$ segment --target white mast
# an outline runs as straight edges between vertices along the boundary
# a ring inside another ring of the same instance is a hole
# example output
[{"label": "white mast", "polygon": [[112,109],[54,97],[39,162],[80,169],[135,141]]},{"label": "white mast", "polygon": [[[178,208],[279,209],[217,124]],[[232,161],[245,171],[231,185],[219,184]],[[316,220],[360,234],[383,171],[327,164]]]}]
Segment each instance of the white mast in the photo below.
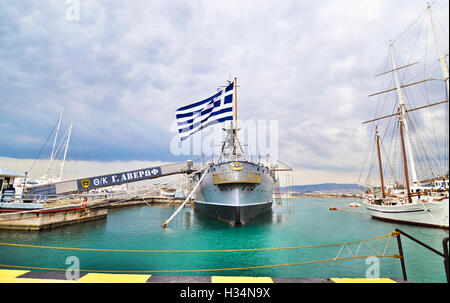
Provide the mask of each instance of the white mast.
[{"label": "white mast", "polygon": [[406,141],[408,156],[411,168],[412,178],[414,185],[420,185],[418,180],[417,175],[414,159],[413,157],[411,141],[408,124],[406,117],[406,104],[404,95],[402,90],[400,86],[397,74],[397,68],[396,63],[394,58],[394,54],[392,42],[390,40],[390,50],[393,68],[393,71],[396,85],[396,89],[398,97],[400,109],[400,113],[406,136]]},{"label": "white mast", "polygon": [[432,17],[431,7],[428,2],[427,4],[427,8],[429,15],[432,29],[434,37],[434,40],[441,67],[442,72],[444,81],[446,82],[446,87],[447,99],[449,96],[449,72],[447,63],[444,56],[441,53],[440,47],[438,41],[436,33],[434,21]]},{"label": "white mast", "polygon": [[58,179],[61,180],[63,172],[65,162],[68,148],[69,143],[71,135],[72,128],[73,124],[73,122],[71,122],[69,129],[68,136],[65,149],[63,161],[61,165],[61,167],[60,174]]},{"label": "white mast", "polygon": [[55,153],[55,148],[61,123],[64,110],[64,106],[63,106],[61,111],[59,119],[53,144],[51,156],[47,172],[47,176],[44,179],[48,181],[50,176],[51,166],[54,159]]}]

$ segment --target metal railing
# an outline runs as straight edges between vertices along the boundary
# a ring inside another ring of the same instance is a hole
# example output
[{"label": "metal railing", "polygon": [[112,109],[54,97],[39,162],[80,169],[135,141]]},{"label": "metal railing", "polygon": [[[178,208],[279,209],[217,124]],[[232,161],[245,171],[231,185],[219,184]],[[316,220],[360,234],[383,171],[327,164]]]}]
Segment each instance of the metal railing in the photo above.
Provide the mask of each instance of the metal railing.
[{"label": "metal railing", "polygon": [[134,198],[140,199],[145,196],[149,195],[153,197],[156,196],[156,192],[153,190],[139,190],[120,192],[110,192],[88,193],[76,193],[60,195],[46,195],[32,194],[34,195],[26,194],[13,194],[9,192],[0,193],[0,203],[11,203],[44,204],[53,202],[62,203],[66,202],[71,203],[77,203],[96,202],[115,199],[122,200],[126,200]]},{"label": "metal railing", "polygon": [[403,252],[402,244],[400,235],[403,235],[408,238],[438,255],[444,258],[444,262],[443,260],[446,275],[447,283],[449,282],[449,256],[448,252],[449,248],[448,249],[449,243],[449,237],[445,237],[442,242],[443,246],[443,253],[433,248],[421,241],[402,231],[398,229],[394,229],[398,233],[397,240],[399,251],[402,270],[403,278],[406,282],[407,278],[405,260]]},{"label": "metal railing", "polygon": [[125,195],[115,194],[109,194],[105,193],[91,194],[84,193],[82,194],[56,195],[41,195],[37,194],[33,195],[13,194],[0,194],[0,203],[14,203],[45,204],[49,202],[69,202],[73,203],[78,202],[91,202],[103,200],[113,197],[122,197]]}]

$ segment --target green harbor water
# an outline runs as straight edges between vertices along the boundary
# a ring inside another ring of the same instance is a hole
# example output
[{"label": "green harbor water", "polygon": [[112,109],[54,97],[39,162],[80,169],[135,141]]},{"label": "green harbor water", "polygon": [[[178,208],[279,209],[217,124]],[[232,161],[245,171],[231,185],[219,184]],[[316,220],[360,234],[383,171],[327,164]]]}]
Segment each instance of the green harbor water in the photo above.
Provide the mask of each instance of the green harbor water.
[{"label": "green harbor water", "polygon": [[[161,225],[173,212],[176,207],[149,206],[145,205],[110,210],[106,219],[35,232],[0,230],[0,242],[63,247],[127,250],[212,250],[293,247],[343,243],[364,240],[388,234],[398,228],[423,241],[437,250],[442,251],[442,239],[448,236],[448,230],[412,226],[378,221],[371,218],[363,207],[355,208],[348,207],[351,202],[361,202],[355,199],[299,198],[283,200],[281,207],[274,204],[272,212],[265,215],[244,226],[233,226],[188,208],[184,208],[165,230]],[[60,250],[0,245],[0,264],[63,269],[67,268],[66,259],[70,256],[78,256],[81,270],[136,271],[161,271],[150,274],[161,275],[201,275],[266,276],[284,278],[303,278],[366,277],[366,271],[372,275],[377,262],[366,258],[274,267],[238,270],[179,272],[183,270],[218,269],[252,267],[310,262],[355,256],[394,255],[398,250],[396,238],[386,238],[351,245],[279,250],[227,252],[115,252]],[[408,279],[417,282],[446,282],[442,258],[402,236]],[[402,278],[400,259],[378,258],[380,277]],[[333,206],[339,209],[333,212],[328,209]]]}]

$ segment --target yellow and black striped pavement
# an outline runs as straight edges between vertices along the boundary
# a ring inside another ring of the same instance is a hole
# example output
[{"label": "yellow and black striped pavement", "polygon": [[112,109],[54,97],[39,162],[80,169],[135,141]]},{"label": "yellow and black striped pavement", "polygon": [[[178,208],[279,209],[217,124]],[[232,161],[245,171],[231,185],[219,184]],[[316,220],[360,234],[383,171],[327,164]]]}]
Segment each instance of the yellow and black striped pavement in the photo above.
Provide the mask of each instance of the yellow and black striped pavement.
[{"label": "yellow and black striped pavement", "polygon": [[406,282],[400,279],[382,278],[375,279],[357,278],[326,278],[322,279],[288,278],[256,277],[234,276],[175,276],[161,275],[139,274],[80,273],[78,280],[67,280],[65,272],[55,271],[36,271],[20,270],[0,269],[0,283],[399,283]]}]

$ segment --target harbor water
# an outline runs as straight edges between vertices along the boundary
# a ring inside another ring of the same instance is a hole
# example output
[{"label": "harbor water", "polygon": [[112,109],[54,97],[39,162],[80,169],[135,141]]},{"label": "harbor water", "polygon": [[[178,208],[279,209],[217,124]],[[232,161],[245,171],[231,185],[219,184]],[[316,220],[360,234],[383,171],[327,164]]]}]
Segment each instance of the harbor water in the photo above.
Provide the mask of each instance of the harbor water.
[{"label": "harbor water", "polygon": [[[353,208],[348,204],[361,201],[356,199],[310,198],[284,199],[282,205],[274,204],[271,212],[243,226],[233,226],[189,208],[184,208],[166,229],[160,225],[172,214],[176,206],[137,206],[110,210],[106,219],[35,232],[0,230],[0,242],[53,247],[88,248],[110,250],[163,250],[172,252],[132,252],[61,250],[45,248],[23,247],[0,245],[0,265],[7,265],[59,269],[67,268],[66,260],[72,256],[78,257],[80,270],[97,271],[149,271],[154,275],[180,275],[199,276],[203,275],[264,276],[283,278],[322,278],[365,277],[378,271],[373,267],[378,265],[380,277],[403,278],[399,259],[389,258],[356,258],[324,262],[320,261],[357,256],[392,255],[399,252],[396,238],[386,237],[360,244],[313,247],[295,249],[219,252],[173,252],[180,250],[218,250],[317,246],[328,244],[337,244],[364,240],[388,234],[398,228],[442,252],[442,239],[448,236],[448,230],[430,228],[383,222],[372,219],[363,207]],[[405,237],[402,237],[408,280],[416,282],[446,282],[443,259]],[[307,263],[295,265],[268,267],[261,266],[290,264]],[[337,211],[331,211],[329,207],[336,207]],[[230,268],[234,270],[217,270]]]}]

